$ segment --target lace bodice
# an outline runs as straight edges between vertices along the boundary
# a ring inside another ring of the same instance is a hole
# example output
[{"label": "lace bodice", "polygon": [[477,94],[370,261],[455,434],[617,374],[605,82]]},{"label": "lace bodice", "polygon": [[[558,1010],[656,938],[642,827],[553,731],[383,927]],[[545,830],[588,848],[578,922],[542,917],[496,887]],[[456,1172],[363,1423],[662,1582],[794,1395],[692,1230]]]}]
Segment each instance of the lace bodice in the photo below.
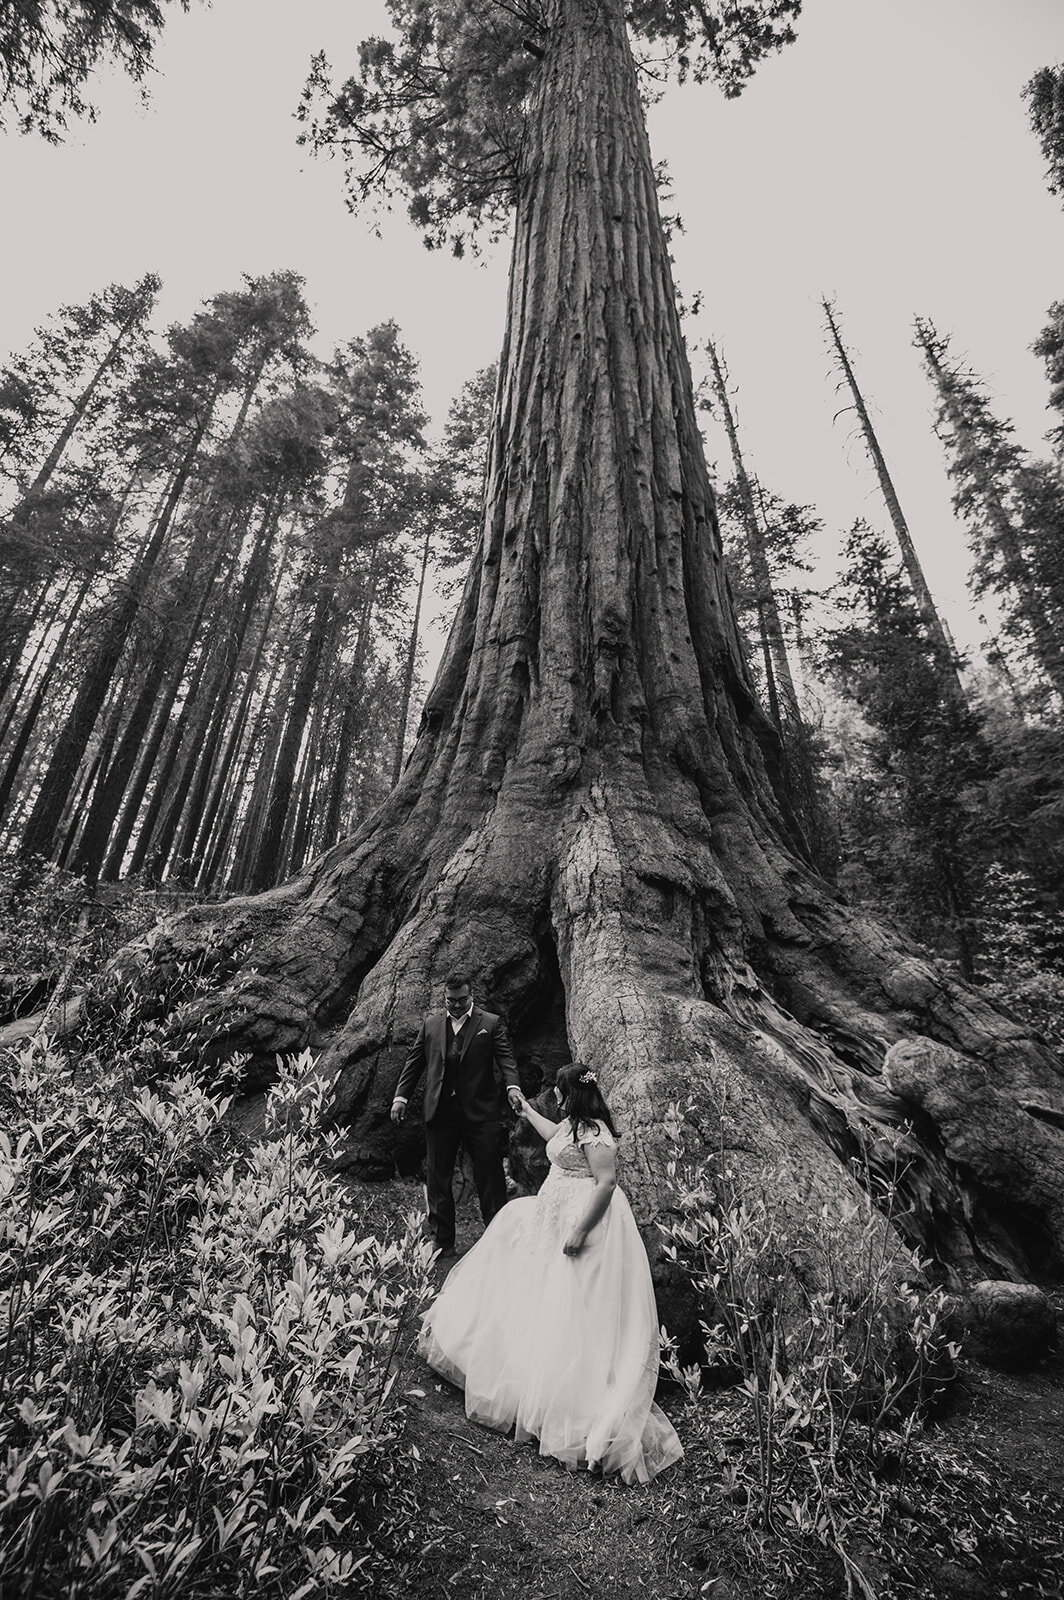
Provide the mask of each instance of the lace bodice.
[{"label": "lace bodice", "polygon": [[546,1153],[553,1169],[567,1177],[591,1179],[592,1175],[585,1151],[588,1146],[595,1145],[613,1147],[615,1142],[608,1129],[600,1123],[581,1124],[577,1142],[573,1140],[571,1122],[567,1117],[546,1145]]}]

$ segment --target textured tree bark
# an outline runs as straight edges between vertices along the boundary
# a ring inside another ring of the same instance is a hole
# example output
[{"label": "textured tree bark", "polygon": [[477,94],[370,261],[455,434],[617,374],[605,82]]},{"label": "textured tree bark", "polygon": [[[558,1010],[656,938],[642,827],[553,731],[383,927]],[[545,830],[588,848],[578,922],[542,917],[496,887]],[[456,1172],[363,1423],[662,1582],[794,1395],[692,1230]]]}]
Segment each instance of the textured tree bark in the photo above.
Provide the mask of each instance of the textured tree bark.
[{"label": "textured tree bark", "polygon": [[[334,1115],[349,1129],[349,1162],[383,1176],[416,1154],[416,1126],[398,1137],[387,1118],[391,1093],[409,1041],[449,968],[472,968],[482,998],[507,1010],[529,1084],[570,1052],[595,1068],[623,1129],[624,1183],[644,1223],[664,1208],[665,1114],[670,1101],[690,1102],[689,1127],[741,1172],[810,1207],[840,1212],[856,1191],[850,1160],[863,1150],[874,1168],[890,1165],[891,1130],[902,1128],[908,1233],[956,1273],[1025,1274],[1064,1267],[1064,1142],[1021,1110],[1025,1100],[1064,1110],[1064,1075],[1043,1045],[923,959],[910,944],[857,916],[811,869],[784,795],[773,788],[779,745],[749,683],[730,602],[620,0],[552,0],[518,206],[507,324],[491,443],[484,530],[412,756],[380,812],[296,879],[268,893],[186,913],[154,944],[155,959],[222,945],[218,986],[181,1037],[202,1056],[245,1050],[264,1073],[276,1055],[310,1045],[335,1079]],[[935,1095],[883,1065],[893,1044],[952,1050],[982,1090],[972,1118],[955,1106],[939,1119]],[[1028,1177],[1002,1171],[1003,1129],[1011,1150],[1026,1151]],[[135,978],[140,954],[131,947],[118,969]]]}]

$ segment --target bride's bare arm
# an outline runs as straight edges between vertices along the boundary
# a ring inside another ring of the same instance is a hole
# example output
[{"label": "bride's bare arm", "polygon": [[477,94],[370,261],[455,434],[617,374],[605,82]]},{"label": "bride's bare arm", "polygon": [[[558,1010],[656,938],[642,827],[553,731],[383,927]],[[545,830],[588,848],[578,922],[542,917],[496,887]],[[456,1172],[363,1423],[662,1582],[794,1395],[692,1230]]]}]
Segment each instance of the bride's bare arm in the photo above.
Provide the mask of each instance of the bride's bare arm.
[{"label": "bride's bare arm", "polygon": [[518,1112],[540,1135],[545,1141],[549,1141],[558,1130],[561,1124],[552,1122],[537,1111],[530,1104],[522,1095]]}]

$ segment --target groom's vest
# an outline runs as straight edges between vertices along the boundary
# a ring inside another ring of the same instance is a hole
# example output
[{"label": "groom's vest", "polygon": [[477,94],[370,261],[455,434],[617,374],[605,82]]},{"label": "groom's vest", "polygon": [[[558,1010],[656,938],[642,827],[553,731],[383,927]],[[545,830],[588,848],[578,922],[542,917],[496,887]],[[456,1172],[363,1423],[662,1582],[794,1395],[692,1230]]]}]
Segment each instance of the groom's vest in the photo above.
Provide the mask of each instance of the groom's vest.
[{"label": "groom's vest", "polygon": [[471,1024],[467,1018],[461,1031],[456,1034],[449,1017],[445,1020],[445,1029],[447,1041],[441,1095],[441,1103],[445,1103],[458,1094],[462,1054],[461,1047],[465,1031]]}]

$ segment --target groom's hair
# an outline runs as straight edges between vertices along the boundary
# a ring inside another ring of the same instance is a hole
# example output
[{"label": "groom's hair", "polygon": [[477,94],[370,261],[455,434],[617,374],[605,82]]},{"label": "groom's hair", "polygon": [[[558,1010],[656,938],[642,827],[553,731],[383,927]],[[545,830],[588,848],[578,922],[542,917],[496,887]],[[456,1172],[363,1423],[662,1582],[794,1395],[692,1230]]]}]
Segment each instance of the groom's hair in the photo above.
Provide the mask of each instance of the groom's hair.
[{"label": "groom's hair", "polygon": [[460,989],[464,987],[472,987],[471,980],[468,974],[463,971],[456,971],[449,974],[445,980],[445,990],[451,991]]}]

